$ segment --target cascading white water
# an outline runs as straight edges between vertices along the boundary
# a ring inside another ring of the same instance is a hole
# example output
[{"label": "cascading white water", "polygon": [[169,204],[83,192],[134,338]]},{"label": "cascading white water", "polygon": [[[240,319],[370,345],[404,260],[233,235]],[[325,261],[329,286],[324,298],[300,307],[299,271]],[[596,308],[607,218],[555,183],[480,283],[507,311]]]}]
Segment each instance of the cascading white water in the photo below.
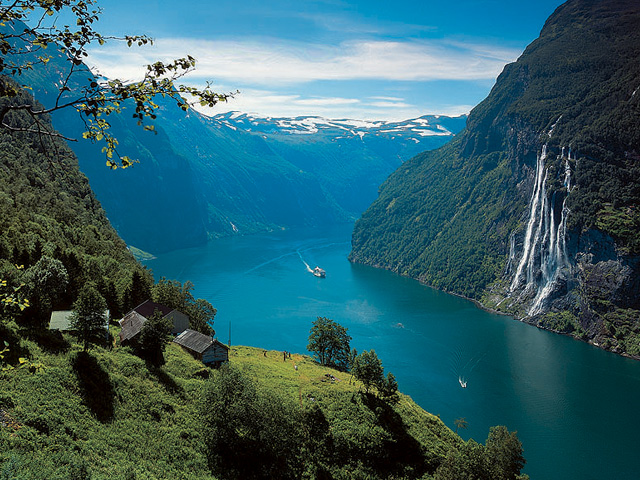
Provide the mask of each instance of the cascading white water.
[{"label": "cascading white water", "polygon": [[533,232],[537,217],[537,213],[540,209],[541,195],[546,176],[543,181],[544,166],[544,162],[547,152],[547,147],[545,143],[539,156],[538,156],[536,168],[536,178],[530,204],[530,212],[524,242],[523,253],[510,287],[511,292],[515,291],[521,283],[521,276],[524,268],[532,255],[532,246]]},{"label": "cascading white water", "polygon": [[[529,219],[525,233],[524,240],[524,246],[518,267],[511,283],[510,291],[513,292],[519,287],[522,282],[522,272],[525,266],[529,266],[535,249],[534,230],[537,224],[535,239],[540,235],[540,226],[538,220],[539,212],[543,210],[541,206],[544,196],[546,178],[545,174],[544,161],[547,156],[547,145],[542,146],[542,152],[538,156],[538,160],[536,164],[536,179],[531,196],[529,212]],[[530,281],[529,268],[527,268],[527,285]]]},{"label": "cascading white water", "polygon": [[510,243],[509,250],[509,254],[505,269],[505,274],[507,274],[511,269],[516,256],[515,245],[515,235],[511,234],[509,241]]},{"label": "cascading white water", "polygon": [[[523,244],[523,252],[510,285],[510,294],[520,290],[520,296],[535,294],[528,310],[528,315],[536,315],[543,310],[545,301],[553,291],[561,272],[569,266],[566,248],[566,227],[569,210],[566,205],[567,196],[571,189],[571,183],[570,150],[568,158],[564,156],[564,147],[561,155],[565,164],[563,183],[566,191],[559,216],[561,220],[557,221],[557,210],[558,192],[554,192],[552,196],[548,198],[547,189],[548,170],[544,164],[547,157],[547,146],[544,145],[538,159],[536,167],[536,178],[530,202],[529,216]],[[509,265],[512,261],[513,249],[510,244]]]}]

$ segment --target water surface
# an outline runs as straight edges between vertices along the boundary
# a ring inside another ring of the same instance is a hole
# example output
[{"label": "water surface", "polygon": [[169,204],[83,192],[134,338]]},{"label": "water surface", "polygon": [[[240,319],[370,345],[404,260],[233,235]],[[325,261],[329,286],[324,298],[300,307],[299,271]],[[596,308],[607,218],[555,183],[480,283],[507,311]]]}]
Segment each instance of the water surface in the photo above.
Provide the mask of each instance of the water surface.
[{"label": "water surface", "polygon": [[[230,343],[305,353],[311,322],[318,316],[328,317],[347,327],[355,349],[375,349],[386,370],[394,373],[403,392],[412,396],[425,409],[440,416],[453,429],[455,419],[464,417],[470,426],[460,434],[484,443],[490,426],[500,424],[517,431],[524,446],[527,463],[524,471],[534,479],[640,479],[636,454],[640,424],[637,403],[640,396],[640,362],[626,359],[563,336],[545,332],[506,317],[485,312],[467,300],[438,291],[392,273],[349,263],[351,224],[326,230],[302,230],[216,240],[202,247],[168,253],[147,263],[155,275],[195,283],[195,297],[208,299],[218,310],[214,326],[221,341]],[[317,265],[326,270],[327,278],[317,278],[307,271],[305,262],[313,268]],[[462,389],[457,379],[461,376],[467,380],[467,389]]]}]

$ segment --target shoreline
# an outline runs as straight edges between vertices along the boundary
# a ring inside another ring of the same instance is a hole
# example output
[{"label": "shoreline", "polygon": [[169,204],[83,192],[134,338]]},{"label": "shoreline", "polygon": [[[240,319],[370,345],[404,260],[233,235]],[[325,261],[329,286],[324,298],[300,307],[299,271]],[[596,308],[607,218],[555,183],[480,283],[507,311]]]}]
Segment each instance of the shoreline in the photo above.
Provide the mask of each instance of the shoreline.
[{"label": "shoreline", "polygon": [[510,317],[514,320],[545,331],[556,334],[569,337],[577,341],[581,341],[601,350],[629,359],[640,361],[640,355],[633,355],[626,352],[617,352],[606,348],[592,339],[586,339],[580,338],[572,334],[563,332],[534,323],[526,320],[534,317],[525,317],[519,318],[512,314],[496,310],[483,304],[479,300],[471,298],[459,293],[439,288],[417,278],[399,273],[393,269],[378,265],[373,265],[352,260],[349,253],[348,261],[354,263],[388,271],[402,277],[412,279],[420,284],[437,291],[452,295],[472,302],[477,308],[493,314]]}]

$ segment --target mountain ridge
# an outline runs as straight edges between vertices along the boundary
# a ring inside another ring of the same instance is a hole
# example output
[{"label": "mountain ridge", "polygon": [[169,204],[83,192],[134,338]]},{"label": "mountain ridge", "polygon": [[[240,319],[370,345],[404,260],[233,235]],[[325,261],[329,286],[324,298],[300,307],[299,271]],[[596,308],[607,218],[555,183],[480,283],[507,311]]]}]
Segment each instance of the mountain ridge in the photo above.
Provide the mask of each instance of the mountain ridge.
[{"label": "mountain ridge", "polygon": [[[273,134],[294,134],[311,135],[317,133],[321,130],[341,130],[348,134],[362,137],[369,134],[378,135],[395,133],[411,138],[415,138],[414,142],[419,143],[418,137],[433,136],[450,136],[459,130],[458,120],[466,122],[466,115],[453,116],[433,115],[424,115],[419,117],[397,121],[381,121],[343,118],[335,119],[312,115],[307,115],[292,117],[282,117],[264,116],[236,111],[207,116],[215,121],[221,122],[233,129],[238,128],[248,131]],[[445,125],[450,123],[452,127],[451,132]],[[446,124],[437,122],[442,119]]]},{"label": "mountain ridge", "polygon": [[[123,103],[123,114],[109,116],[112,134],[120,141],[119,150],[141,161],[128,169],[106,172],[100,145],[83,140],[71,144],[83,169],[114,226],[127,243],[146,251],[156,253],[204,244],[210,238],[315,225],[319,226],[354,221],[375,197],[380,183],[403,161],[421,151],[442,145],[464,126],[466,117],[430,119],[408,124],[397,132],[382,132],[378,135],[348,133],[343,120],[342,128],[322,128],[312,135],[286,135],[247,131],[238,128],[240,119],[260,124],[268,131],[284,130],[249,115],[207,117],[192,109],[186,114],[173,103],[157,98],[160,114],[155,122],[155,136],[142,130],[126,111],[134,106]],[[21,81],[29,84],[37,98],[46,106],[55,103],[57,96],[55,86],[67,68],[67,59],[59,52],[53,51],[46,68],[35,64],[33,69],[22,73]],[[53,114],[53,124],[63,135],[73,138],[86,128],[78,113],[67,109]],[[88,68],[80,67],[69,80],[70,96],[94,78]],[[307,118],[297,123],[328,124],[325,120]],[[280,123],[292,132],[295,120],[280,119]],[[438,133],[420,137],[421,133]]]},{"label": "mountain ridge", "polygon": [[486,307],[507,313],[541,327],[570,334],[617,352],[632,355],[640,354],[639,276],[637,232],[640,228],[640,155],[640,105],[637,93],[640,64],[638,60],[640,5],[630,1],[570,0],[557,9],[544,25],[540,38],[531,43],[517,62],[507,65],[487,98],[470,112],[466,129],[446,146],[408,160],[382,185],[380,195],[355,226],[351,260],[386,268],[418,279],[439,288],[478,300]]}]

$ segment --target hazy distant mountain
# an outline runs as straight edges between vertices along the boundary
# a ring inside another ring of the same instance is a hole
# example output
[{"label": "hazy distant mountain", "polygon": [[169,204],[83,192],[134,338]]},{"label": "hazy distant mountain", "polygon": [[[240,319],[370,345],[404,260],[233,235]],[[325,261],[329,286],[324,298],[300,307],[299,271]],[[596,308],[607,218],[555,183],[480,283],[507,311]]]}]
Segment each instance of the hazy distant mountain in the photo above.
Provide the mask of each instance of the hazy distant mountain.
[{"label": "hazy distant mountain", "polygon": [[302,116],[290,118],[284,117],[263,117],[237,112],[230,112],[210,117],[215,121],[219,122],[233,129],[238,129],[249,132],[269,134],[291,135],[295,134],[306,135],[324,134],[329,135],[335,139],[348,138],[356,138],[364,139],[367,135],[389,139],[409,140],[417,144],[425,142],[429,144],[427,138],[442,136],[449,137],[462,129],[466,122],[466,115],[455,117],[449,117],[437,115],[427,115],[414,119],[402,121],[368,121],[344,119],[332,120],[314,116]]},{"label": "hazy distant mountain", "polygon": [[640,87],[640,4],[635,0],[570,0],[556,10],[546,23],[539,38],[530,45],[517,62],[506,66],[487,99],[471,111],[466,130],[443,148],[420,155],[402,165],[382,186],[380,195],[355,226],[351,259],[412,276],[435,286],[480,300],[487,306],[510,313],[542,327],[573,334],[617,351],[640,356]]},{"label": "hazy distant mountain", "polygon": [[[123,113],[109,118],[121,152],[141,162],[126,170],[108,171],[100,146],[81,141],[70,144],[79,159],[80,166],[120,235],[129,243],[148,251],[158,252],[201,244],[212,237],[302,226],[319,226],[354,220],[376,197],[379,185],[403,161],[422,151],[442,145],[465,126],[466,117],[427,116],[403,122],[368,122],[349,120],[327,120],[316,117],[282,118],[263,118],[237,113],[218,115],[210,118],[193,111],[186,115],[173,104],[162,103],[154,134],[142,130],[131,117],[125,103]],[[21,81],[30,84],[37,99],[48,106],[55,102],[60,82],[67,71],[67,59],[50,48],[53,57],[45,68],[37,67],[21,76]],[[79,138],[85,126],[76,111],[67,109],[53,115],[54,126],[68,137]],[[93,78],[90,71],[81,69],[72,76],[69,95]]]},{"label": "hazy distant mountain", "polygon": [[213,234],[250,233],[266,229],[329,224],[356,219],[377,195],[379,185],[403,161],[422,151],[442,145],[465,126],[466,117],[425,117],[404,122],[368,122],[353,120],[329,120],[316,117],[281,118],[264,118],[236,113],[218,115],[210,118],[192,113],[187,118],[165,110],[160,124],[170,137],[175,149],[188,158],[196,170],[209,211],[208,231]]}]

